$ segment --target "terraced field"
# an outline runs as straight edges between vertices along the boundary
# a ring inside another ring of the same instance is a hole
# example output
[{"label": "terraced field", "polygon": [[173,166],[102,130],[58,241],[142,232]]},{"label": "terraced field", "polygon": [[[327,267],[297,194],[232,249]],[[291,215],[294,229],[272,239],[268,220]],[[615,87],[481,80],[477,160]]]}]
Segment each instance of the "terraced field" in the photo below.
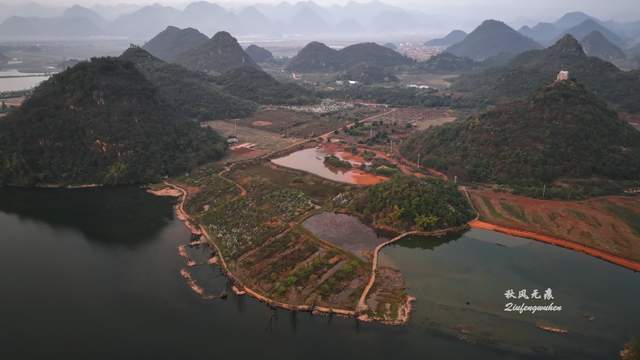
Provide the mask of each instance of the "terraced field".
[{"label": "terraced field", "polygon": [[[276,301],[292,305],[307,305],[354,311],[358,301],[370,277],[371,264],[369,260],[361,258],[330,243],[322,241],[303,228],[302,222],[312,215],[331,208],[333,199],[339,194],[352,188],[348,185],[333,182],[305,173],[276,167],[266,161],[256,164],[235,166],[231,171],[220,176],[220,168],[201,169],[188,177],[179,179],[181,186],[188,188],[189,195],[185,208],[196,221],[203,225],[222,253],[229,271],[242,282],[245,287]],[[386,293],[394,293],[398,283],[388,283],[382,279],[380,287]],[[399,309],[405,298],[395,298],[394,305],[380,310],[381,319],[385,309]],[[391,319],[397,316],[386,315]]]},{"label": "terraced field", "polygon": [[621,197],[615,196],[594,198],[582,201],[570,201],[538,200],[515,195],[487,190],[471,190],[470,194],[475,207],[480,212],[481,220],[494,224],[533,232],[569,240],[633,260],[640,261],[640,197]]}]

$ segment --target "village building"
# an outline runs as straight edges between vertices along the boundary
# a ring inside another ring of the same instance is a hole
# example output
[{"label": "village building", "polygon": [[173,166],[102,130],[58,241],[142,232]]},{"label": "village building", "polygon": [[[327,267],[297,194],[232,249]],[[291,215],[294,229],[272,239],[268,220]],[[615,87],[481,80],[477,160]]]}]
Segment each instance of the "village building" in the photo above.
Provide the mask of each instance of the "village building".
[{"label": "village building", "polygon": [[565,81],[569,80],[569,71],[563,71],[565,70],[561,71],[560,71],[557,76],[556,81]]}]

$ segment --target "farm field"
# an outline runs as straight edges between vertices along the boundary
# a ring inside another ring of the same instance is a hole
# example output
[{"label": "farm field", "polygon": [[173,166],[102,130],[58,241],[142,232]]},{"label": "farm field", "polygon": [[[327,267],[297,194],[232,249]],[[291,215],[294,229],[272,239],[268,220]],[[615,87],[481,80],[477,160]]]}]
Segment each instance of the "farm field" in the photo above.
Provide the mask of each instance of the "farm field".
[{"label": "farm field", "polygon": [[[228,268],[245,286],[276,301],[293,305],[319,306],[354,311],[370,275],[371,264],[368,256],[359,257],[345,249],[319,239],[301,225],[304,221],[325,209],[331,209],[335,197],[340,193],[351,190],[352,186],[329,181],[306,173],[277,167],[268,162],[262,162],[257,164],[236,166],[224,177],[218,175],[219,167],[202,168],[187,177],[176,179],[180,186],[187,188],[189,195],[184,206],[197,222],[203,225],[222,253]],[[400,315],[401,303],[406,299],[402,297],[385,309],[393,312],[376,312],[389,319],[397,319]],[[385,293],[394,292],[396,285],[381,280],[381,287]]]},{"label": "farm field", "polygon": [[377,114],[380,110],[373,107],[358,106],[351,109],[342,110],[335,113],[318,115],[313,113],[277,108],[267,109],[260,111],[248,118],[238,120],[238,124],[242,126],[261,130],[274,133],[288,137],[305,138],[321,135],[363,118]]},{"label": "farm field", "polygon": [[[219,132],[226,137],[233,136],[237,133],[238,143],[234,148],[232,145],[228,161],[237,161],[243,159],[256,157],[265,154],[281,150],[303,140],[295,137],[284,137],[277,133],[263,130],[254,127],[242,126],[238,121],[237,131],[234,123],[230,121],[209,121],[204,125]],[[244,144],[254,144],[250,147],[237,146]]]},{"label": "farm field", "polygon": [[370,146],[376,146],[387,151],[391,140],[397,145],[415,132],[428,129],[429,127],[441,125],[455,120],[457,116],[453,110],[446,108],[433,108],[411,107],[409,108],[395,108],[375,120],[364,123],[358,123],[349,129],[343,129],[334,138],[353,144],[364,144]]},{"label": "farm field", "polygon": [[568,240],[611,253],[615,255],[637,261],[640,261],[640,197],[621,197],[615,196],[594,198],[580,201],[539,200],[490,190],[469,190],[474,205],[480,214],[480,220],[507,227],[524,230]]},{"label": "farm field", "polygon": [[405,73],[397,75],[401,84],[406,85],[412,84],[419,85],[426,85],[434,88],[441,89],[447,89],[450,85],[450,80],[458,76],[455,74],[438,74],[416,73]]}]

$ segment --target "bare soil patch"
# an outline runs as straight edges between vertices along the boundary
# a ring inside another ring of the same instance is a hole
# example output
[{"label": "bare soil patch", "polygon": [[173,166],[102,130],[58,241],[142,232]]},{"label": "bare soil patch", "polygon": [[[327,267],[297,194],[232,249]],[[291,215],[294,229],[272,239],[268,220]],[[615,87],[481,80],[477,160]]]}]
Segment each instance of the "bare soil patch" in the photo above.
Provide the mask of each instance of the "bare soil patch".
[{"label": "bare soil patch", "polygon": [[262,127],[269,126],[273,125],[273,123],[269,121],[258,120],[251,123],[253,124],[250,125],[257,127]]},{"label": "bare soil patch", "polygon": [[640,262],[640,197],[627,197],[613,196],[596,198],[580,201],[538,200],[490,190],[471,190],[470,195],[474,205],[480,214],[480,220],[511,228],[520,229],[571,241]]},{"label": "bare soil patch", "polygon": [[284,137],[273,132],[263,130],[256,128],[238,125],[237,128],[233,122],[217,121],[205,122],[205,126],[209,127],[219,132],[225,136],[232,136],[237,135],[239,141],[238,144],[253,144],[253,146],[237,146],[231,152],[229,161],[234,161],[259,156],[268,153],[284,149],[302,140],[294,137]]},{"label": "bare soil patch", "polygon": [[[258,112],[246,119],[238,119],[238,124],[245,127],[256,128],[277,134],[281,136],[300,138],[307,138],[321,135],[343,126],[354,121],[362,119],[380,112],[377,108],[359,106],[354,108],[330,114],[321,115],[279,108],[268,108]],[[237,120],[228,120],[230,123]]]}]

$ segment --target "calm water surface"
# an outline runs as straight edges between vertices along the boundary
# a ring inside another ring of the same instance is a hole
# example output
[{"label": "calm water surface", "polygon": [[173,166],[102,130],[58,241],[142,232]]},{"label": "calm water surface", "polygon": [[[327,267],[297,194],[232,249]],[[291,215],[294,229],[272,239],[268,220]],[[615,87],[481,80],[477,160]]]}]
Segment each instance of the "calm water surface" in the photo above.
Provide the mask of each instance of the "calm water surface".
[{"label": "calm water surface", "polygon": [[[640,277],[632,272],[562,249],[510,238],[497,245],[494,234],[472,232],[450,242],[413,240],[385,249],[385,262],[395,264],[405,272],[410,293],[419,296],[411,323],[403,328],[358,323],[353,320],[275,311],[246,297],[231,296],[226,300],[203,301],[186,286],[178,271],[186,264],[176,251],[178,245],[189,241],[189,232],[174,218],[171,199],[154,197],[134,188],[85,190],[28,190],[0,189],[0,320],[0,359],[64,358],[69,359],[198,359],[220,357],[275,359],[313,359],[342,358],[365,359],[505,359],[554,358],[549,353],[572,359],[613,359],[628,335],[640,333],[640,312],[634,307],[640,294]],[[552,287],[559,302],[568,310],[550,320],[574,330],[590,323],[592,327],[564,337],[531,330],[532,315],[518,317],[502,315],[505,288]],[[211,292],[221,291],[229,285],[214,268],[198,267],[192,273]],[[472,330],[466,336],[450,329],[461,324]],[[593,314],[596,320],[588,321],[581,313]]]},{"label": "calm water surface", "polygon": [[[278,165],[307,172],[321,177],[327,179],[339,182],[352,184],[371,185],[379,183],[385,180],[385,178],[371,174],[358,169],[334,169],[324,164],[324,160],[326,156],[331,155],[320,148],[309,148],[294,152],[286,156],[272,160],[272,162]],[[339,154],[333,154],[339,157]]]},{"label": "calm water surface", "polygon": [[46,80],[50,77],[47,75],[35,73],[22,73],[14,69],[6,70],[0,71],[0,92],[5,91],[16,91],[27,90],[35,87],[45,80]]}]

